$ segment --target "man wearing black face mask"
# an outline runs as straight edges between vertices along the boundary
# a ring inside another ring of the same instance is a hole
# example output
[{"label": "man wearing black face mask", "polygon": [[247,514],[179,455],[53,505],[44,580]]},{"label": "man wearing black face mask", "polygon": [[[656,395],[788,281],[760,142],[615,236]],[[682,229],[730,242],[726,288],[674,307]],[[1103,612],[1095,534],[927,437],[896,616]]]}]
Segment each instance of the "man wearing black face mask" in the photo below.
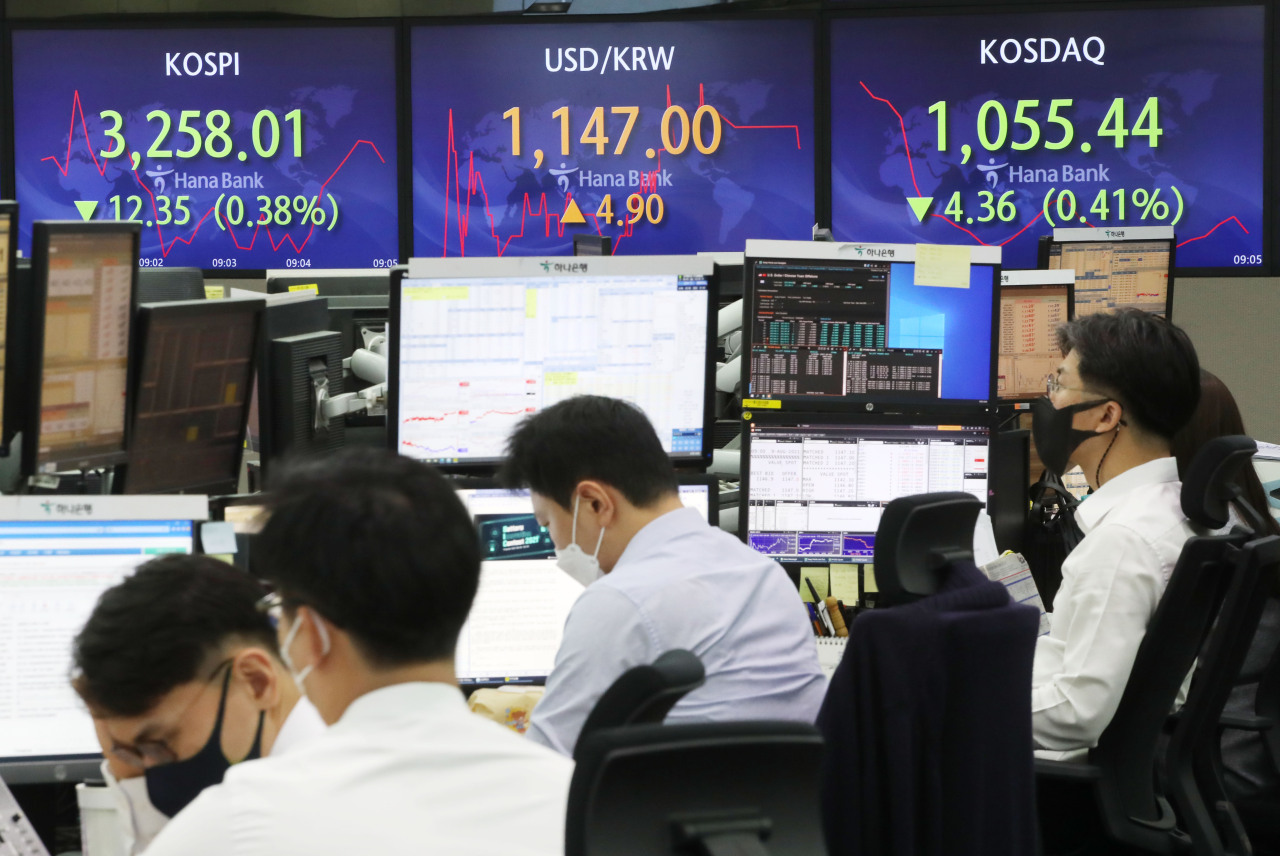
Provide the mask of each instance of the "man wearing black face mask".
[{"label": "man wearing black face mask", "polygon": [[1115,713],[1146,628],[1186,540],[1196,533],[1180,508],[1181,485],[1169,441],[1194,412],[1200,396],[1199,362],[1187,334],[1163,319],[1133,309],[1084,317],[1059,327],[1059,345],[1065,357],[1047,383],[1047,396],[1033,403],[1033,438],[1045,466],[1060,474],[1076,464],[1082,468],[1093,492],[1076,513],[1084,539],[1062,564],[1063,580],[1055,600],[1050,633],[1038,640],[1033,671],[1033,735],[1044,756],[1070,759],[1093,747]]},{"label": "man wearing black face mask", "polygon": [[256,605],[266,591],[240,570],[205,556],[173,555],[150,561],[122,583],[104,593],[74,644],[74,687],[89,708],[104,755],[103,773],[117,799],[124,853],[141,853],[162,828],[204,789],[220,782],[231,763],[283,752],[324,730],[323,720],[293,682],[279,655],[275,628]]}]

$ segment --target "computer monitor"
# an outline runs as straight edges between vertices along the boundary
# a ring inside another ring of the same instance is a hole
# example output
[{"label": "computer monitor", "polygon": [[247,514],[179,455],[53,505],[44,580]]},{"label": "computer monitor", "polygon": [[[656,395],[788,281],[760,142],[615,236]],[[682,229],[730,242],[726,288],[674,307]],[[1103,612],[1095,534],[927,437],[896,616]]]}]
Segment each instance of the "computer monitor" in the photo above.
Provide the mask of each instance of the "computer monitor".
[{"label": "computer monitor", "polygon": [[0,661],[0,777],[11,784],[42,783],[98,778],[101,754],[90,715],[69,684],[71,641],[83,626],[102,592],[121,581],[143,562],[167,552],[193,553],[195,522],[208,518],[205,497],[58,496],[58,497],[0,497],[0,636],[7,651]]},{"label": "computer monitor", "polygon": [[388,295],[390,286],[390,269],[331,269],[310,271],[282,270],[269,270],[266,280],[268,293],[279,293],[309,291],[323,297],[362,295]]},{"label": "computer monitor", "polygon": [[191,267],[159,267],[145,266],[138,269],[137,280],[136,302],[139,304],[191,300],[206,300],[203,271],[199,268]]},{"label": "computer monitor", "polygon": [[[547,531],[536,522],[528,490],[497,488],[492,481],[472,480],[459,484],[458,493],[474,519],[481,539],[483,561],[479,591],[457,645],[455,667],[459,683],[465,686],[508,683],[543,684],[551,672],[567,615],[584,588],[556,566],[555,548]],[[714,486],[709,478],[681,476],[680,497],[685,506],[696,509],[715,526]]]},{"label": "computer monitor", "polygon": [[581,233],[573,235],[573,256],[607,256],[612,255],[612,237],[592,234]]},{"label": "computer monitor", "polygon": [[1002,271],[1000,291],[999,359],[997,375],[997,396],[1002,401],[1027,401],[1045,395],[1045,379],[1055,371],[1062,356],[1057,344],[1057,327],[1073,317],[1074,271],[1067,270]]},{"label": "computer monitor", "polygon": [[965,491],[987,503],[993,427],[977,412],[947,415],[947,421],[873,414],[768,414],[756,411],[744,426],[741,491],[746,513],[740,515],[741,537],[754,549],[786,565],[873,564],[876,533],[884,507],[893,499],[909,495],[945,491]]},{"label": "computer monitor", "polygon": [[[875,245],[785,241],[748,241],[746,247],[743,382],[744,404],[763,400],[785,409],[817,410],[889,405],[984,405],[993,398],[995,368],[996,292],[1000,266],[999,247],[950,247],[922,249],[913,245]],[[917,251],[937,256],[916,262]]]},{"label": "computer monitor", "polygon": [[1170,319],[1173,305],[1173,272],[1176,244],[1171,226],[1117,229],[1055,229],[1053,236],[1041,238],[1039,267],[1043,269],[1071,269],[1075,270],[1074,313],[1079,317],[1124,308],[1138,308]]},{"label": "computer monitor", "polygon": [[392,277],[388,442],[402,454],[440,464],[491,467],[502,460],[510,432],[526,414],[579,394],[601,394],[633,402],[648,415],[665,449],[676,462],[709,463],[715,295],[714,263],[695,256],[614,257],[596,258],[517,258],[413,259],[406,275]]},{"label": "computer monitor", "polygon": [[33,251],[34,309],[30,317],[33,364],[41,366],[40,384],[31,383],[23,433],[23,473],[27,475],[112,466],[124,462],[127,438],[126,415],[129,407],[128,370],[140,226],[129,221],[38,221],[33,224]]},{"label": "computer monitor", "polygon": [[139,307],[134,366],[134,406],[131,412],[131,442],[121,490],[129,495],[178,492],[217,495],[234,493],[238,485],[256,353],[258,324],[264,300],[227,299],[146,304]]},{"label": "computer monitor", "polygon": [[[10,200],[0,200],[0,390],[6,390],[9,383],[28,384],[27,375],[17,375],[11,382],[7,378],[8,321],[9,313],[10,291],[15,279],[18,203]],[[7,391],[0,398],[0,437],[8,438],[7,421],[4,405],[8,395]]]},{"label": "computer monitor", "polygon": [[283,402],[276,402],[263,391],[271,386],[271,342],[277,339],[327,330],[329,321],[327,300],[320,298],[307,298],[302,300],[279,302],[269,299],[262,313],[256,364],[257,368],[249,419],[248,448],[262,453],[261,464],[263,476],[268,473],[273,451],[280,446],[275,440],[276,406],[284,406]]}]

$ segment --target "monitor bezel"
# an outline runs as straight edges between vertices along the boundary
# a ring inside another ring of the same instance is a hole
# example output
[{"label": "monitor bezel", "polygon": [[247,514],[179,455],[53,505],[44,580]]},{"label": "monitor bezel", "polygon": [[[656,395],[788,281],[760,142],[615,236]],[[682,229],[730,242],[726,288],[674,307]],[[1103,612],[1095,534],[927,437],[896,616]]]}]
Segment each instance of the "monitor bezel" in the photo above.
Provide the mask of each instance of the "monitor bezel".
[{"label": "monitor bezel", "polygon": [[23,386],[27,386],[27,378],[10,378],[11,363],[8,352],[12,338],[10,331],[14,322],[14,304],[12,294],[17,268],[17,240],[19,204],[16,200],[0,200],[0,217],[9,216],[10,223],[4,304],[6,319],[4,334],[4,363],[0,373],[0,397],[3,401],[3,407],[0,413],[0,447],[6,446],[12,433],[11,426],[12,414],[10,410],[10,402],[16,400]]},{"label": "monitor bezel", "polygon": [[999,291],[1001,272],[1001,251],[999,247],[974,246],[970,248],[971,264],[992,268],[992,295],[987,399],[938,398],[926,400],[888,396],[836,396],[802,395],[760,396],[749,394],[752,358],[755,304],[755,263],[761,259],[832,261],[887,261],[893,263],[915,262],[915,245],[841,242],[751,240],[746,245],[743,280],[742,372],[741,383],[744,408],[767,406],[776,409],[803,412],[845,411],[852,407],[862,407],[868,412],[889,409],[985,408],[1000,403],[994,396],[998,369]]},{"label": "monitor bezel", "polygon": [[[46,314],[48,295],[48,250],[50,238],[57,235],[82,235],[88,233],[103,235],[126,234],[130,236],[132,257],[126,354],[133,354],[136,347],[136,293],[141,224],[128,221],[93,220],[89,221],[34,221],[32,225],[32,268],[33,272],[31,317],[23,320],[31,325],[29,333],[33,370],[23,412],[21,477],[26,480],[42,472],[52,473],[110,467],[126,462],[131,436],[129,415],[133,406],[133,390],[127,365],[125,389],[125,416],[121,449],[82,455],[59,455],[41,465],[39,457]],[[34,367],[38,367],[38,379]]]},{"label": "monitor bezel", "polygon": [[[266,290],[268,294],[289,293],[295,291],[312,291],[305,286],[315,285],[314,292],[319,297],[354,297],[387,296],[389,292],[391,274],[395,267],[383,268],[355,269],[320,269],[308,271],[270,269],[266,273]],[[325,288],[326,284],[333,286],[340,282],[353,282],[353,291],[339,288]],[[372,288],[366,291],[361,287],[368,283]],[[360,285],[354,286],[357,281]]]},{"label": "monitor bezel", "polygon": [[[1067,293],[1067,321],[1075,320],[1075,282],[1074,277],[1067,283],[1011,283],[1004,281],[1008,274],[1041,273],[1043,268],[1032,271],[1012,270],[1002,271],[1001,281],[998,286],[997,305],[998,307],[1005,288],[1039,288],[1044,290],[1065,288]],[[1028,403],[1041,395],[1023,396],[1000,396],[997,388],[996,393],[996,405],[1006,405]],[[997,328],[997,380],[998,376],[999,359],[1002,355],[999,350],[1000,330]]]},{"label": "monitor bezel", "polygon": [[[742,542],[749,545],[750,509],[751,429],[754,424],[783,427],[803,425],[850,426],[903,426],[952,425],[982,427],[988,431],[988,486],[983,511],[989,515],[995,500],[992,494],[992,471],[1000,464],[995,457],[998,416],[994,410],[980,408],[949,408],[892,412],[867,412],[847,411],[842,413],[786,411],[744,411],[741,446],[739,515],[737,535]],[[798,582],[800,566],[824,563],[818,560],[807,562],[803,560],[774,559]]]},{"label": "monitor bezel", "polygon": [[257,372],[258,340],[265,300],[235,298],[226,300],[192,300],[139,304],[135,314],[136,333],[131,353],[129,380],[134,392],[127,420],[131,438],[137,436],[138,402],[142,376],[152,329],[157,320],[192,318],[205,314],[225,313],[229,308],[241,309],[250,319],[251,328],[247,387],[239,427],[239,435],[235,446],[239,451],[233,471],[218,480],[157,487],[151,484],[146,491],[134,491],[130,484],[130,470],[134,444],[130,444],[129,457],[119,474],[120,492],[127,494],[157,494],[190,493],[212,495],[234,493],[238,485],[246,438],[248,414],[252,401],[252,385]]},{"label": "monitor bezel", "polygon": [[[389,323],[394,334],[388,337],[387,408],[387,444],[392,451],[399,453],[400,406],[399,401],[402,324],[402,289],[404,280],[498,277],[539,278],[554,270],[556,276],[576,276],[589,277],[657,274],[703,276],[707,284],[703,378],[702,449],[697,457],[668,455],[674,465],[704,467],[710,463],[713,449],[712,427],[714,423],[714,385],[718,300],[718,274],[713,260],[698,256],[641,256],[555,257],[522,256],[518,257],[471,257],[432,259],[412,259],[408,267],[395,269],[392,274],[389,313]],[[502,460],[487,459],[436,464],[445,471],[474,472],[493,471]]]},{"label": "monitor bezel", "polygon": [[[191,524],[191,555],[200,553],[199,525],[209,519],[207,498],[189,494],[181,498],[140,496],[93,496],[94,512],[89,518],[62,514],[56,507],[47,512],[40,497],[0,496],[0,517],[7,521],[29,520],[75,522],[145,520],[189,520]],[[24,785],[82,781],[101,778],[101,765],[104,756],[99,752],[29,756],[0,756],[0,777],[7,783]]]},{"label": "monitor bezel", "polygon": [[[1169,260],[1168,277],[1164,316],[1166,320],[1173,322],[1174,289],[1176,276],[1176,260],[1177,240],[1175,235],[1156,237],[1111,238],[1083,237],[1060,237],[1056,235],[1041,236],[1037,249],[1037,267],[1042,270],[1052,270],[1049,266],[1049,260],[1054,245],[1077,244],[1085,243],[1094,244],[1111,244],[1120,245],[1142,243],[1165,242],[1169,247]],[[1072,317],[1075,317],[1074,283],[1073,285]]]}]

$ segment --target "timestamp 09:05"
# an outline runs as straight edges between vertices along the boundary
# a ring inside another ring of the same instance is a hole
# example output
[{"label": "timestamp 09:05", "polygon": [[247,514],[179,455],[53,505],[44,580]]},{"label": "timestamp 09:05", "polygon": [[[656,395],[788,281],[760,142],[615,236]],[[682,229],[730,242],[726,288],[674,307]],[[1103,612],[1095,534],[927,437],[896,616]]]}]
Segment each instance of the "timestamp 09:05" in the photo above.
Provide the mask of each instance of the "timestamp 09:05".
[{"label": "timestamp 09:05", "polygon": [[1233,264],[1238,265],[1261,265],[1263,262],[1263,256],[1260,254],[1238,254],[1233,256]]}]

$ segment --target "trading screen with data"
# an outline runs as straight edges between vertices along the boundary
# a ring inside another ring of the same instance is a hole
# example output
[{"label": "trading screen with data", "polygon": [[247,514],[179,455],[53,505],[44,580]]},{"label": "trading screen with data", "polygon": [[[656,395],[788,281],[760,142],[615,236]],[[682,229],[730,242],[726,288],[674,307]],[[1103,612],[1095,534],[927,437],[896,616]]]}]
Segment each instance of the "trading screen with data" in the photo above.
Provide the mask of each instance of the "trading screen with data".
[{"label": "trading screen with data", "polygon": [[896,497],[944,491],[966,491],[986,503],[991,432],[988,426],[964,425],[809,422],[798,416],[790,425],[752,420],[747,431],[745,488],[747,503],[745,537],[751,548],[780,561],[816,561],[826,563],[864,563],[873,561],[876,532],[884,507]]},{"label": "trading screen with data", "polygon": [[124,452],[126,390],[136,238],[126,232],[83,233],[51,231],[47,247],[44,324],[37,465],[44,469],[91,456]]},{"label": "trading screen with data", "polygon": [[592,394],[624,399],[639,406],[651,421],[665,449],[673,459],[698,460],[704,455],[708,334],[708,277],[703,275],[647,274],[585,276],[551,274],[535,276],[403,279],[399,297],[398,364],[394,369],[396,403],[395,444],[401,454],[437,463],[484,464],[501,461],[509,434],[524,416],[575,395]]},{"label": "trading screen with data", "polygon": [[1000,292],[999,358],[997,376],[997,394],[1001,400],[1024,400],[1044,395],[1046,378],[1054,372],[1062,357],[1057,344],[1056,329],[1070,316],[1070,290],[1067,284],[1002,285]]},{"label": "trading screen with data", "polygon": [[[547,530],[536,521],[528,489],[461,488],[457,492],[473,516],[482,542],[482,568],[478,592],[455,649],[455,670],[460,684],[542,682],[551,672],[568,612],[584,588],[556,566],[555,547]],[[707,518],[712,498],[707,484],[687,484],[679,487],[681,502]]]},{"label": "trading screen with data", "polygon": [[1111,242],[1107,241],[1051,242],[1048,249],[1048,269],[1075,269],[1075,315],[1082,316],[1124,308],[1135,308],[1163,316],[1168,309],[1173,251],[1173,240]]},{"label": "trading screen with data", "polygon": [[[99,754],[101,750],[95,737],[92,720],[68,681],[73,637],[83,626],[102,593],[128,576],[139,564],[167,552],[191,553],[193,548],[193,525],[190,519],[0,521],[0,763],[58,756]],[[111,497],[70,497],[56,505],[92,510]]]},{"label": "trading screen with data", "polygon": [[789,400],[804,408],[825,401],[921,404],[945,401],[986,401],[991,399],[995,264],[968,264],[961,288],[917,284],[915,263],[884,258],[748,258],[749,279],[745,321],[750,345],[746,383],[748,399]]}]

